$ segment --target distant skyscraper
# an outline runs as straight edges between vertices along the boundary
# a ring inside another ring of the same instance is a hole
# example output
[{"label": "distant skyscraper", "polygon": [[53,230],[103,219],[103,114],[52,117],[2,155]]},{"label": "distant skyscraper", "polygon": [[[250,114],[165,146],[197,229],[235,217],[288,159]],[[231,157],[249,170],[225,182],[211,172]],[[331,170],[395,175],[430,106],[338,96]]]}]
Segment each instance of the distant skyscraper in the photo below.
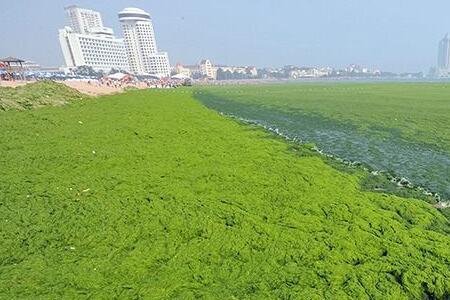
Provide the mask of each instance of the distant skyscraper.
[{"label": "distant skyscraper", "polygon": [[66,65],[69,69],[81,66],[89,66],[98,71],[108,71],[112,69],[124,70],[125,71],[129,70],[128,60],[126,54],[125,46],[122,39],[116,38],[112,29],[104,27],[100,13],[91,10],[79,8],[75,6],[71,6],[65,9],[68,26],[63,29],[59,30],[59,39]]},{"label": "distant skyscraper", "polygon": [[130,68],[133,73],[142,75],[145,74],[152,74],[160,76],[170,76],[170,68],[168,56],[167,52],[158,52],[151,18],[149,14],[142,10],[137,8],[126,8],[118,14],[120,22],[122,23],[123,34]]},{"label": "distant skyscraper", "polygon": [[450,40],[448,36],[448,34],[446,34],[444,38],[439,42],[438,57],[438,69],[441,71],[448,71],[450,68]]}]

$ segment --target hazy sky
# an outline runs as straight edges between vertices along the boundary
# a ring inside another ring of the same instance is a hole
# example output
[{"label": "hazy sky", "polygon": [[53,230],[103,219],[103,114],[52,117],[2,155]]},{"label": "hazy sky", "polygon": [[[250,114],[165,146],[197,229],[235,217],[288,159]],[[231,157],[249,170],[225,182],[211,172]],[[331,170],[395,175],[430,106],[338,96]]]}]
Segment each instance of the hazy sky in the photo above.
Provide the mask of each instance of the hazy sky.
[{"label": "hazy sky", "polygon": [[116,34],[122,36],[116,12],[126,7],[131,6],[142,8],[151,14],[155,27],[158,49],[169,52],[171,63],[195,63],[204,58],[209,58],[215,63],[240,65],[279,66],[290,64],[305,66],[323,66],[344,67],[352,62],[389,71],[426,71],[436,64],[437,43],[450,28],[450,0],[228,0],[27,0],[0,0],[0,17],[2,29],[0,35],[0,56],[12,55],[30,59],[47,66],[58,66],[64,64],[58,41],[57,30],[64,25],[64,7],[73,4],[101,11],[105,25],[114,28]]}]

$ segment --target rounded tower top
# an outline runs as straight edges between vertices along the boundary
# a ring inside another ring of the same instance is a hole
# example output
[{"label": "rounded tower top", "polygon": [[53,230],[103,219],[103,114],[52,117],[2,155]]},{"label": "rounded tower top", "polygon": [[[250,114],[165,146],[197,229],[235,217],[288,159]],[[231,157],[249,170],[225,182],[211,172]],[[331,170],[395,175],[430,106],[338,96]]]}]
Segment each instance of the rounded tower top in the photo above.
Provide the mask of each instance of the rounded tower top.
[{"label": "rounded tower top", "polygon": [[118,14],[120,22],[121,21],[150,21],[151,19],[150,14],[141,9],[132,7],[129,7],[124,9]]}]

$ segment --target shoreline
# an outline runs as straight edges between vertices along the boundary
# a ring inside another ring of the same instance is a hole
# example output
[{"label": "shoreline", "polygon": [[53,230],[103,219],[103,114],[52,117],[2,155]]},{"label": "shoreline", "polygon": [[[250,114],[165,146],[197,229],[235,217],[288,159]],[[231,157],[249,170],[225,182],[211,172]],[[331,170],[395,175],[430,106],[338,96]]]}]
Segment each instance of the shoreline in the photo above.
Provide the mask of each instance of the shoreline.
[{"label": "shoreline", "polygon": [[[376,170],[365,164],[360,162],[341,158],[335,155],[326,152],[319,148],[314,143],[314,147],[307,149],[316,153],[321,157],[332,160],[349,168],[357,168],[369,175],[378,176],[385,175],[389,182],[396,184],[398,188],[402,188],[413,191],[418,191],[425,196],[431,197],[437,202],[432,204],[424,199],[417,199],[425,202],[431,205],[435,208],[439,210],[450,208],[450,199],[442,199],[439,193],[431,191],[424,187],[415,184],[408,179],[399,175],[390,173],[382,170]],[[219,111],[212,109],[221,115],[237,121],[246,125],[253,125],[259,127],[275,136],[284,140],[289,143],[294,143],[300,146],[305,146],[309,144],[304,142],[299,138],[286,135],[278,128],[262,124],[257,121],[243,118],[235,115]],[[373,190],[373,192],[379,193],[379,190]],[[386,192],[386,194],[391,194],[393,193]]]}]

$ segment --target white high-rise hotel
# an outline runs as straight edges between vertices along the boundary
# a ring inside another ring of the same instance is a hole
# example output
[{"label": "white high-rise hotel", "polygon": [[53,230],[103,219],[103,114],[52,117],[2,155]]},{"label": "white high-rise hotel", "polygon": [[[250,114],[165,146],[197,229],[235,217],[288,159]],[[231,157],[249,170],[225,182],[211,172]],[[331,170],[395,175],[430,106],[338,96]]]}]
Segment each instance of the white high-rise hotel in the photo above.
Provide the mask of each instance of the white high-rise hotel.
[{"label": "white high-rise hotel", "polygon": [[124,39],[131,71],[137,74],[155,74],[161,76],[170,76],[170,68],[168,56],[166,52],[158,52],[151,18],[149,14],[142,10],[135,8],[127,8],[119,13],[119,19],[122,24]]},{"label": "white high-rise hotel", "polygon": [[75,6],[65,7],[67,26],[63,29],[59,30],[59,38],[62,51],[66,65],[69,69],[80,66],[90,66],[97,71],[108,71],[113,68],[128,71],[129,67],[124,44],[122,39],[116,38],[112,29],[104,27],[100,13],[91,10],[79,8]]},{"label": "white high-rise hotel", "polygon": [[91,66],[96,70],[110,71],[112,68],[131,72],[138,75],[152,74],[163,77],[171,75],[167,52],[158,52],[155,39],[152,22],[149,14],[138,8],[127,8],[118,14],[122,25],[125,41],[115,37],[112,29],[104,27],[100,13],[92,10],[84,9],[74,6],[65,7],[67,26],[59,31],[59,38],[66,65],[69,69],[80,66]]}]

